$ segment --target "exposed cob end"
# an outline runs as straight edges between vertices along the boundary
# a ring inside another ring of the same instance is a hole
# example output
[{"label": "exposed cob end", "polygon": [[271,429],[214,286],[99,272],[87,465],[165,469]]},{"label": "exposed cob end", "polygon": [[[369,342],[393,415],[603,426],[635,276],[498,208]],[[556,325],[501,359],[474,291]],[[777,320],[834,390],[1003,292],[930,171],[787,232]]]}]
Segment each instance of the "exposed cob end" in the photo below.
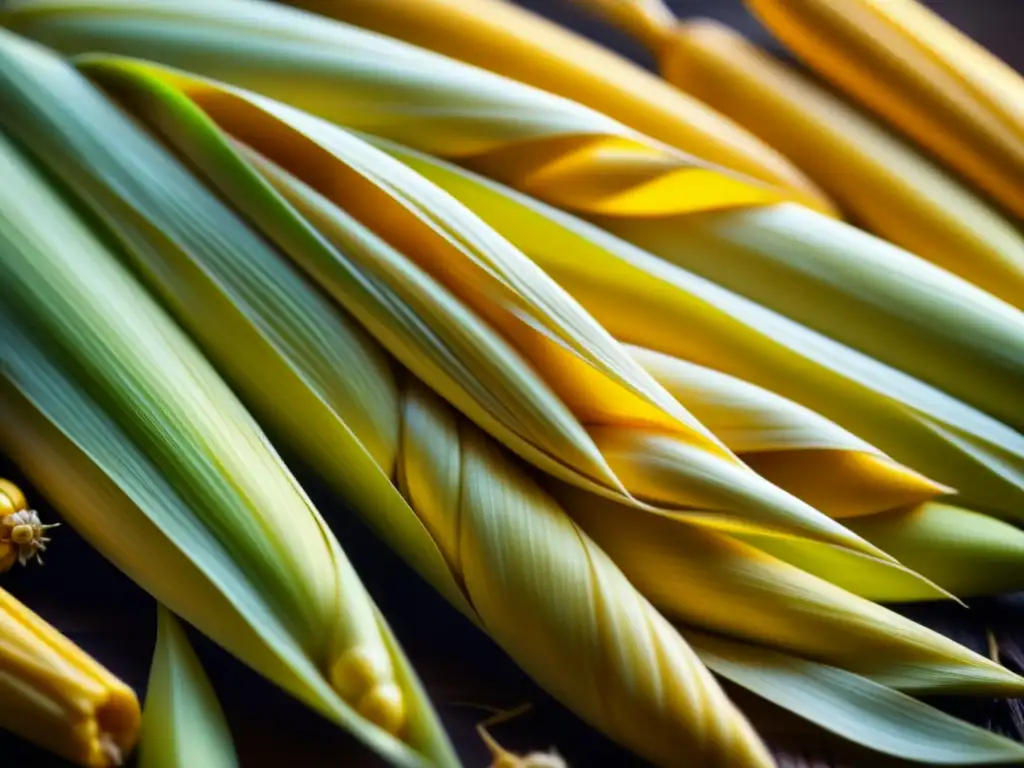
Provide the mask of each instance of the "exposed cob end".
[{"label": "exposed cob end", "polygon": [[401,689],[394,680],[392,664],[380,648],[355,647],[344,652],[333,664],[330,670],[330,678],[333,688],[363,717],[389,733],[396,735],[404,728],[407,718],[405,700]]},{"label": "exposed cob end", "polygon": [[41,553],[46,551],[46,545],[51,541],[45,534],[47,530],[58,527],[60,524],[43,524],[35,510],[28,509],[27,501],[24,495],[17,486],[9,481],[0,479],[0,573],[8,571],[16,562],[24,566],[34,559],[42,564]]},{"label": "exposed cob end", "polygon": [[141,720],[139,703],[133,691],[56,630],[8,594],[0,590],[0,662],[7,680],[0,704],[6,728],[87,768],[108,768],[122,764],[135,745]]}]

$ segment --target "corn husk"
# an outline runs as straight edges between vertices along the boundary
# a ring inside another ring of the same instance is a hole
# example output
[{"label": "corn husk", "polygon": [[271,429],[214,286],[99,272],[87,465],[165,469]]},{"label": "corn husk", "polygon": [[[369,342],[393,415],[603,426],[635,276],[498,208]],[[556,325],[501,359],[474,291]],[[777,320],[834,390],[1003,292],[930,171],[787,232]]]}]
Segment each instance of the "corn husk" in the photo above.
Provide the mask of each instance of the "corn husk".
[{"label": "corn husk", "polygon": [[0,233],[5,257],[0,261],[0,302],[5,333],[0,342],[0,442],[86,539],[148,591],[251,666],[337,723],[396,765],[458,765],[432,710],[393,637],[319,515],[243,407],[181,332],[6,140],[0,146],[5,185],[0,196]]},{"label": "corn husk", "polygon": [[554,493],[572,517],[612,558],[630,581],[672,621],[780,650],[861,674],[894,689],[923,694],[962,692],[1012,696],[1024,681],[995,663],[925,627],[719,532],[671,522],[655,515],[634,516],[611,501],[562,485]]},{"label": "corn husk", "polygon": [[[252,94],[136,61],[94,59],[81,65],[140,114],[157,124],[165,137],[205,169],[221,192],[265,231],[405,365],[492,434],[529,461],[558,476],[645,509],[688,518],[687,507],[702,499],[699,522],[734,529],[795,533],[880,555],[840,526],[753,473],[662,389],[604,330],[541,271],[453,199],[379,151],[334,126]],[[102,119],[100,110],[76,127],[65,125],[60,141],[46,141],[44,126],[60,131],[55,117],[41,123],[45,106],[39,86],[21,88],[26,107],[5,123],[54,158],[74,147],[77,136]],[[211,122],[211,117],[237,137],[251,140],[320,186],[319,192],[267,158],[243,147],[241,156]],[[253,161],[322,234],[296,240],[295,212],[246,164]],[[106,174],[126,155],[127,138],[92,172],[91,176]],[[185,293],[170,302],[191,302],[181,321],[194,324],[205,303]],[[90,165],[90,153],[82,152],[54,166],[55,173],[72,174],[76,165]],[[148,205],[146,216],[164,216],[162,205]],[[60,86],[48,81],[45,94]]]},{"label": "corn husk", "polygon": [[952,491],[897,463],[871,445],[810,410],[766,390],[721,372],[639,347],[627,347],[644,368],[731,450],[760,474],[829,515],[839,518],[856,517],[919,503]]},{"label": "corn husk", "polygon": [[[389,542],[462,611],[493,636],[538,681],[591,722],[658,764],[669,765],[685,750],[708,765],[726,764],[726,755],[743,765],[768,766],[767,755],[757,738],[676,633],[559,510],[479,432],[426,390],[398,386],[386,357],[351,319],[329,305],[272,251],[241,247],[217,252],[212,248],[189,251],[194,258],[205,257],[200,272],[178,253],[165,251],[161,261],[151,254],[149,274],[166,278],[160,293],[197,313],[189,322],[251,400],[272,425],[333,482]],[[141,167],[141,158],[163,156],[138,133],[112,131],[119,123],[100,120],[102,113],[77,100],[82,115],[97,122],[81,124],[83,136],[104,137]],[[271,376],[283,386],[275,397],[246,382],[253,374],[227,359],[232,353]],[[390,419],[362,419],[347,401],[373,398],[372,408],[392,410]],[[191,191],[197,214],[189,219],[193,224],[219,204],[199,188]],[[240,353],[237,338],[219,336],[220,325],[242,330],[254,342]],[[436,507],[429,495],[451,491],[441,480],[459,483],[458,498]],[[218,236],[240,239],[241,222],[222,218]],[[181,170],[166,164],[158,177],[162,184],[172,184]],[[435,476],[444,460],[456,462],[457,475]],[[575,607],[576,622],[565,622],[567,604]],[[155,218],[172,233],[175,220]],[[349,349],[362,350],[363,356],[344,357]],[[403,496],[390,478],[401,477]],[[161,209],[155,206],[143,210],[154,217]],[[712,722],[696,715],[715,711]],[[144,201],[141,193],[121,201]],[[514,558],[513,539],[522,542]],[[320,408],[299,408],[316,401]],[[196,274],[212,277],[206,285]]]},{"label": "corn husk", "polygon": [[1018,427],[1024,424],[1017,396],[1024,387],[1024,313],[920,257],[800,205],[779,202],[778,190],[762,188],[703,166],[692,157],[683,160],[611,120],[571,102],[331,20],[257,0],[217,0],[183,5],[164,0],[18,0],[2,18],[10,27],[72,54],[100,50],[152,59],[259,92],[327,119],[453,159],[545,201],[577,213],[666,260],[693,271],[940,388]]},{"label": "corn husk", "polygon": [[869,746],[878,752],[929,765],[986,764],[1014,763],[1021,760],[1021,744],[986,730],[960,721],[904,694],[847,671],[744,643],[686,629],[684,634],[706,664],[718,675],[739,685],[821,727],[852,742]]},{"label": "corn husk", "polygon": [[1019,520],[1024,504],[1024,436],[940,391],[816,333],[692,273],[669,264],[585,222],[461,168],[392,143],[375,140],[383,148],[462,201],[545,270],[620,340],[667,354],[732,375],[803,405],[880,449],[895,460],[958,491],[960,502]]},{"label": "corn husk", "polygon": [[0,727],[11,731],[81,766],[103,768],[120,765],[135,746],[141,718],[137,698],[130,688],[46,622],[4,590],[0,588]]},{"label": "corn husk", "polygon": [[[817,84],[760,49],[728,26],[706,19],[677,22],[661,1],[628,0],[613,4],[619,14],[630,10],[647,21],[643,39],[658,57],[665,79],[740,123],[788,157],[820,185],[853,221],[886,239],[958,275],[1018,308],[1024,308],[1024,238],[1012,224],[942,168]],[[600,1],[580,0],[601,7]]]},{"label": "corn husk", "polygon": [[[776,152],[700,101],[674,90],[642,68],[615,53],[512,2],[496,0],[294,0],[290,4],[394,37],[571,99],[607,115],[644,134],[696,156],[763,181],[821,197],[820,192]],[[818,204],[827,207],[824,198]]]},{"label": "corn husk", "polygon": [[749,7],[782,42],[817,71],[895,125],[922,146],[934,153],[1019,217],[1024,215],[1024,85],[1017,72],[924,6],[911,0],[746,0]]},{"label": "corn husk", "polygon": [[235,768],[239,765],[229,729],[214,691],[181,626],[168,610],[160,605],[158,612],[157,642],[148,683],[139,753],[139,768]]}]

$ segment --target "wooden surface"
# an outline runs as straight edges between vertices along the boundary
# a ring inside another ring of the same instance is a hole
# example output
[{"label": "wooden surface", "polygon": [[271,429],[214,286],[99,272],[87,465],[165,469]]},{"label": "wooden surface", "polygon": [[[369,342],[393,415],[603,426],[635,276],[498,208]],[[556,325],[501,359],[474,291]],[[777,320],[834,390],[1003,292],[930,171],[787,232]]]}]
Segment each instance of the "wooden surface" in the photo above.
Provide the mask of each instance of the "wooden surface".
[{"label": "wooden surface", "polygon": [[[352,517],[317,481],[291,462],[332,526],[419,670],[468,768],[487,766],[489,756],[475,735],[474,724],[487,715],[485,707],[508,708],[528,702],[534,705],[530,712],[493,731],[507,746],[525,751],[556,746],[572,766],[642,766],[641,762],[598,735],[538,689],[491,641],[469,625]],[[143,693],[155,631],[155,606],[150,598],[96,554],[67,527],[57,531],[46,568],[18,569],[4,577],[3,584],[138,690]],[[244,768],[280,767],[375,766],[382,763],[340,730],[324,722],[194,632],[192,636],[220,696],[235,735]],[[1024,597],[976,602],[971,612],[952,606],[912,607],[910,614],[983,652],[988,629],[999,638],[1004,660],[1020,669],[1024,654]],[[743,695],[785,768],[832,766],[875,768],[886,764],[877,755],[861,753]],[[935,0],[929,4],[1018,67],[1024,70],[1024,0]],[[647,64],[651,63],[637,46],[585,17],[565,0],[523,0],[523,4],[545,13]],[[952,712],[993,729],[1021,737],[1023,721],[1019,704],[986,700],[943,702]],[[673,4],[681,14],[712,16],[728,22],[764,44],[772,43],[736,0],[677,0]],[[68,764],[0,732],[0,768],[54,768]],[[27,489],[47,520],[56,518],[32,487]],[[0,475],[20,479],[15,468],[0,462]]]}]

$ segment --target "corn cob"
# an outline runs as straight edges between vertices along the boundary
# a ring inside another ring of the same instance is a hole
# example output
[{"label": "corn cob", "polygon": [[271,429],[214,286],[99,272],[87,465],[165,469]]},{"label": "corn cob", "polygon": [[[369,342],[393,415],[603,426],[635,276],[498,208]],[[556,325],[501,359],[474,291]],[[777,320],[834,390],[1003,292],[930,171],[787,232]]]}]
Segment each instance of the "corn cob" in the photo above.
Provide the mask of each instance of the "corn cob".
[{"label": "corn cob", "polygon": [[788,398],[820,414],[885,452],[897,461],[958,490],[963,503],[1016,519],[1024,519],[1024,440],[1019,433],[915,379],[819,335],[691,273],[668,264],[587,223],[456,166],[388,142],[375,143],[462,201],[551,275],[619,339],[725,372]]},{"label": "corn cob", "polygon": [[[515,4],[499,0],[294,0],[290,4],[397,38],[579,102],[653,138],[721,166],[767,182],[820,197],[822,193],[772,149],[700,101],[675,91],[643,68],[577,34]],[[827,209],[828,203],[822,198],[819,205]]]},{"label": "corn cob", "polygon": [[747,0],[747,5],[778,38],[817,71],[889,121],[965,176],[1020,218],[1024,215],[1024,85],[1019,74],[972,40],[913,0]]},{"label": "corn cob", "polygon": [[6,141],[0,143],[0,165],[7,183],[0,194],[0,291],[5,334],[0,341],[3,392],[0,398],[0,441],[31,478],[48,489],[65,516],[102,552],[158,598],[251,665],[362,739],[397,765],[456,765],[456,760],[400,650],[326,526],[248,414],[182,334]]},{"label": "corn cob", "polygon": [[[714,513],[700,512],[700,522],[732,528],[795,532],[879,555],[879,551],[848,535],[845,529],[753,473],[664,391],[621,347],[542,272],[446,195],[387,156],[337,128],[270,101],[178,73],[133,61],[95,61],[82,65],[160,127],[166,137],[209,173],[224,194],[288,252],[409,368],[527,460],[566,479],[648,510],[655,504],[670,504],[673,515],[687,517],[685,506],[700,498]],[[116,174],[133,146],[166,167],[168,160],[147,143],[130,143],[128,122],[69,72],[62,78],[32,80],[32,68],[18,69],[11,60],[10,73],[24,72],[24,84],[11,92],[12,110],[4,125],[33,146],[44,147],[51,163],[71,151],[53,169],[69,179],[102,150],[94,143],[79,151],[101,120],[112,120],[105,131],[128,130],[87,177]],[[275,164],[255,156],[255,161],[324,232],[314,249],[297,246],[293,223],[265,210],[282,205],[275,194],[251,195],[263,183],[216,130],[199,105],[229,128],[271,150],[276,146],[366,222],[384,232],[388,241]],[[78,115],[93,105],[95,111],[73,128],[46,114],[48,95],[63,87],[82,94]],[[168,302],[190,307],[179,315],[198,334],[210,323],[197,320],[208,302],[179,290]],[[148,207],[148,216],[161,216],[166,207],[138,198],[129,204]],[[156,275],[165,267],[142,263],[141,271]],[[121,203],[113,201],[100,210],[108,219]],[[64,130],[59,141],[46,141],[46,130]],[[180,179],[181,170],[166,169],[156,176]],[[90,183],[94,200],[111,194]],[[144,245],[146,259],[158,258],[152,245]],[[222,349],[234,349],[232,338],[221,338]],[[288,147],[311,151],[305,159]],[[206,270],[233,270],[211,263]]]},{"label": "corn cob", "polygon": [[60,524],[43,524],[35,510],[30,509],[23,493],[15,484],[0,477],[0,573],[9,571],[17,562],[24,566],[34,559],[41,564],[42,560],[40,553],[45,552],[50,539],[45,535],[47,530],[56,527]]},{"label": "corn cob", "polygon": [[229,729],[213,689],[176,618],[161,605],[158,609],[157,642],[148,684],[139,752],[139,768],[237,768],[238,762]]},{"label": "corn cob", "polygon": [[[854,221],[886,239],[957,274],[1016,307],[1024,309],[1024,239],[1014,226],[941,168],[841,100],[761,50],[728,27],[711,20],[691,20],[678,24],[660,0],[615,2],[617,13],[632,13],[647,21],[633,23],[646,31],[642,38],[658,56],[665,78],[740,123],[787,156],[814,179]],[[610,8],[598,0],[580,0],[599,8]]]},{"label": "corn cob", "polygon": [[629,580],[672,621],[781,650],[861,674],[892,688],[917,693],[969,692],[1011,696],[1024,682],[993,662],[922,626],[719,532],[671,522],[657,515],[633,516],[612,501],[563,485],[554,494],[574,520],[609,554]]},{"label": "corn cob", "polygon": [[5,591],[0,588],[0,726],[66,758],[79,765],[96,768],[121,765],[135,745],[140,723],[139,704],[132,690],[55,629]]},{"label": "corn cob", "polygon": [[69,52],[100,50],[139,55],[182,66],[276,98],[329,119],[451,157],[554,204],[580,213],[667,260],[692,269],[818,330],[934,384],[1012,424],[1023,424],[1017,396],[1024,386],[1024,313],[920,258],[854,228],[791,203],[778,204],[778,190],[757,187],[680,156],[582,106],[379,36],[295,10],[256,0],[224,0],[184,6],[164,0],[140,3],[118,0],[20,0],[2,17],[9,26]]}]

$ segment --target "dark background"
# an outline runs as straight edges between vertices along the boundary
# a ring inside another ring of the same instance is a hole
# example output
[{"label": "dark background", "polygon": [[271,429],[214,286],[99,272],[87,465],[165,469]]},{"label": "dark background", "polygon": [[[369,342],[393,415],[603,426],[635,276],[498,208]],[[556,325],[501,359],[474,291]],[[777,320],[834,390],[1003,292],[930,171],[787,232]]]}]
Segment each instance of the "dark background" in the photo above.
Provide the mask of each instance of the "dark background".
[{"label": "dark background", "polygon": [[[419,671],[468,768],[488,766],[488,753],[476,737],[474,725],[488,715],[486,707],[505,708],[532,702],[532,711],[492,731],[506,746],[525,751],[556,746],[572,766],[644,766],[593,731],[538,689],[493,643],[465,621],[343,509],[315,478],[290,462],[329,521]],[[3,577],[3,586],[35,609],[142,694],[154,641],[155,610],[153,601],[65,527],[57,533],[45,568],[16,569]],[[217,690],[233,731],[244,768],[280,767],[375,766],[382,762],[341,731],[311,713],[197,634],[191,635]],[[1008,664],[1021,659],[1015,631],[1024,639],[1024,600],[1010,597],[976,603],[971,614],[952,606],[911,608],[913,616],[984,652],[987,630],[994,630]],[[1024,0],[936,0],[926,3],[1021,70],[1024,66]],[[783,766],[809,768],[823,766],[882,766],[879,756],[859,754],[746,697]],[[649,56],[630,40],[585,16],[567,0],[522,0],[522,4],[572,27],[651,67]],[[674,0],[673,7],[683,16],[710,16],[728,22],[762,44],[780,50],[736,0]],[[974,700],[947,705],[960,715],[999,731],[1021,734],[1021,711],[1014,703]],[[0,768],[55,768],[69,765],[0,731]],[[47,522],[57,518],[34,489],[24,485]],[[0,460],[0,475],[23,481],[16,469]]]}]

